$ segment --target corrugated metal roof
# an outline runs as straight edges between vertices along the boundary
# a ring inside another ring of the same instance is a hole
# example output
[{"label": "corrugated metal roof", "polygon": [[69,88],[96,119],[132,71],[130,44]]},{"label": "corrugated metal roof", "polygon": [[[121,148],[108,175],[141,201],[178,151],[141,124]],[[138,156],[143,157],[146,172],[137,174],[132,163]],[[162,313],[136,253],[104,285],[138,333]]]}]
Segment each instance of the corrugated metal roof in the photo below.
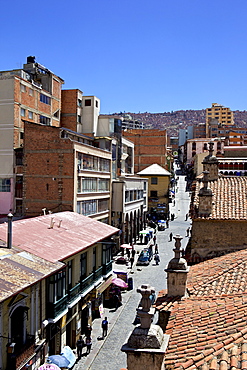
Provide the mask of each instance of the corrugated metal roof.
[{"label": "corrugated metal roof", "polygon": [[15,248],[11,249],[5,249],[0,251],[7,253],[1,253],[0,266],[0,302],[4,300],[17,293],[22,291],[29,286],[34,284],[48,276],[56,271],[61,269],[65,265],[60,262],[53,263],[41,258],[26,252],[20,251]]},{"label": "corrugated metal roof", "polygon": [[[14,246],[19,247],[24,250],[52,262],[61,261],[83,250],[92,245],[109,237],[118,232],[117,228],[111,226],[74,212],[62,212],[26,219],[19,220],[13,222],[13,234],[12,238]],[[7,236],[7,224],[0,224],[0,239],[6,240]],[[55,222],[53,228],[50,228],[52,218]],[[61,223],[59,228],[60,219]]]}]

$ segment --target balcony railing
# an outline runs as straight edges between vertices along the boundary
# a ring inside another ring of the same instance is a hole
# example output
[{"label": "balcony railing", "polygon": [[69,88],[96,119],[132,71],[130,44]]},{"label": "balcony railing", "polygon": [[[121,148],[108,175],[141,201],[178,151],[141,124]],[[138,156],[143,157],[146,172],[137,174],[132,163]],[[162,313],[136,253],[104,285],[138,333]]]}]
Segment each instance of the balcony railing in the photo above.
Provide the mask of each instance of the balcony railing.
[{"label": "balcony railing", "polygon": [[102,273],[104,277],[106,275],[112,271],[112,267],[113,263],[111,260],[110,262],[104,265],[103,264],[103,268]]},{"label": "balcony railing", "polygon": [[92,273],[68,291],[68,293],[57,302],[55,303],[48,303],[48,315],[50,318],[54,318],[64,311],[70,303],[74,300],[81,294],[83,294],[94,287],[94,283],[95,283],[102,277],[109,273],[112,269],[112,261],[105,265],[102,266],[94,272]]}]

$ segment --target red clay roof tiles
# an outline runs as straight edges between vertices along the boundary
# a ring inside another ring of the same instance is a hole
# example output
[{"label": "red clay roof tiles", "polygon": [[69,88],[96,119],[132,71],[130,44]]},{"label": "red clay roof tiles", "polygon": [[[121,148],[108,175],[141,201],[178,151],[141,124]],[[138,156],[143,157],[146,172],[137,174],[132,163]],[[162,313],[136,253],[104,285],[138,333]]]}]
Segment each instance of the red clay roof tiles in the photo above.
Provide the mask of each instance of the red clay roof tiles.
[{"label": "red clay roof tiles", "polygon": [[165,333],[171,335],[165,357],[165,368],[190,370],[199,369],[205,370],[240,369],[245,369],[247,365],[247,285],[246,280],[247,250],[242,250],[192,266],[189,272],[187,285],[189,297],[180,299],[176,297],[167,299],[165,291],[160,292],[157,301],[159,311],[170,311],[169,321],[166,328]]}]

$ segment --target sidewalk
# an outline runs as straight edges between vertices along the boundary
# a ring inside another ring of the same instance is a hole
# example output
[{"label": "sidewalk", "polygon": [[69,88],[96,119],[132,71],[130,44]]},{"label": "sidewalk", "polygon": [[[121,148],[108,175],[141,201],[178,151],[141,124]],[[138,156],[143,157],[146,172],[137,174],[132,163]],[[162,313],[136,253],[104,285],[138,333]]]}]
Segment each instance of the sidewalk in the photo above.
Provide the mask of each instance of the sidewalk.
[{"label": "sidewalk", "polygon": [[[83,368],[84,370],[89,369],[91,365],[104,343],[105,339],[97,339],[102,337],[102,333],[101,322],[104,317],[107,317],[108,321],[108,336],[111,331],[117,322],[120,315],[125,306],[129,300],[133,291],[126,290],[122,292],[122,305],[116,309],[109,308],[104,308],[104,313],[103,318],[97,318],[93,320],[92,329],[92,346],[90,354],[86,356],[84,354],[86,351],[86,347],[84,348],[82,358],[74,365],[73,370],[79,370]],[[113,263],[113,271],[119,271],[128,272],[130,275],[134,273],[134,269],[140,252],[143,248],[147,248],[149,245],[153,243],[153,240],[151,239],[148,244],[135,244],[134,247],[136,252],[135,257],[134,263],[132,269],[127,265],[118,264],[115,262],[117,258],[121,256],[121,252],[114,256]],[[73,350],[77,357],[76,349]]]}]

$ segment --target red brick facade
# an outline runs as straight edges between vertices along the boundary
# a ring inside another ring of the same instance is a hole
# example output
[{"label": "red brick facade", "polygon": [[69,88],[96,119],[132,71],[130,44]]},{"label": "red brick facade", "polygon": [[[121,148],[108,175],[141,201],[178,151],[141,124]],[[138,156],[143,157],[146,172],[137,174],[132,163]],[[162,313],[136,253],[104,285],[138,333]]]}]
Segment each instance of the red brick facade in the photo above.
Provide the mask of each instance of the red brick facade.
[{"label": "red brick facade", "polygon": [[60,138],[60,130],[54,127],[25,123],[24,164],[25,162],[24,179],[23,209],[25,216],[32,216],[42,214],[42,208],[46,207],[47,211],[58,212],[66,210],[73,210],[74,188],[74,160],[73,143],[68,140],[64,140]]},{"label": "red brick facade", "polygon": [[130,141],[134,142],[135,146],[135,155],[134,157],[135,161],[134,168],[134,172],[136,173],[151,165],[156,163],[165,168],[167,168],[166,156],[167,146],[167,134],[166,130],[162,130],[152,129],[153,130],[145,129],[133,129],[131,130],[123,131],[123,136]]}]

